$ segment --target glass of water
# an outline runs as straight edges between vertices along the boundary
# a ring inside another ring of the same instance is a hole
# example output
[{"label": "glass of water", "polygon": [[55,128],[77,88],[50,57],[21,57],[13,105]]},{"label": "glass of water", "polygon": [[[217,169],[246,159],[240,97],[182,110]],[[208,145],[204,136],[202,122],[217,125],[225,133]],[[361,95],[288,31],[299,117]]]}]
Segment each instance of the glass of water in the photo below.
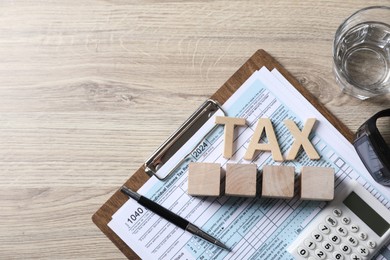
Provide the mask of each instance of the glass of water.
[{"label": "glass of water", "polygon": [[335,35],[333,47],[333,70],[338,84],[342,89],[342,91],[353,96],[363,100],[372,97],[385,94],[390,92],[390,7],[380,6],[374,6],[362,9],[356,12],[346,19],[338,28]]}]

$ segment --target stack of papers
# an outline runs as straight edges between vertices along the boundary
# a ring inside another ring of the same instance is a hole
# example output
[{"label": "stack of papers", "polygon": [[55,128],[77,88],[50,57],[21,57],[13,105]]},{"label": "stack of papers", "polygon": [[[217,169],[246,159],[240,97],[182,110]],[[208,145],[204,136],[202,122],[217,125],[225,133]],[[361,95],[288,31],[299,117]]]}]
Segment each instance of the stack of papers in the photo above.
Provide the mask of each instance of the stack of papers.
[{"label": "stack of papers", "polygon": [[[358,157],[353,147],[321,113],[314,107],[275,69],[271,72],[264,67],[252,75],[226,102],[222,107],[228,116],[246,118],[248,127],[236,128],[237,136],[234,145],[236,150],[232,158],[228,160],[222,157],[223,145],[223,126],[217,128],[205,138],[201,139],[214,123],[215,117],[211,118],[165,165],[177,164],[178,159],[190,153],[194,145],[205,142],[208,146],[201,153],[197,153],[177,167],[173,173],[164,182],[152,176],[138,192],[193,223],[232,249],[231,253],[213,245],[177,227],[130,199],[113,216],[108,226],[138,255],[144,259],[294,259],[285,249],[326,204],[322,202],[300,200],[298,195],[289,200],[224,196],[218,197],[193,197],[187,194],[188,180],[188,165],[189,161],[220,163],[225,170],[226,163],[255,163],[260,171],[264,165],[285,165],[294,166],[298,175],[302,166],[331,167],[335,169],[335,197],[350,179],[355,179],[373,194],[383,204],[390,209],[390,189],[375,183]],[[317,123],[310,136],[311,141],[320,155],[320,160],[310,160],[304,152],[300,152],[296,160],[278,163],[273,160],[270,152],[259,153],[252,161],[245,161],[243,158],[258,119],[263,117],[271,118],[284,158],[294,139],[282,122],[287,118],[294,120],[301,129],[307,118],[317,118]],[[390,246],[382,250],[377,259],[390,259]],[[169,170],[163,168],[159,171]]]}]

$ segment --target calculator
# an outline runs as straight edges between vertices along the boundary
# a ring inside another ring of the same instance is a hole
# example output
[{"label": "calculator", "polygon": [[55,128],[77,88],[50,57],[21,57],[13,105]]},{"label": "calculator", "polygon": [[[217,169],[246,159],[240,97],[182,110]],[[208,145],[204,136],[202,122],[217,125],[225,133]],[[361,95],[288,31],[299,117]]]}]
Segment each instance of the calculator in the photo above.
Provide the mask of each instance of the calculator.
[{"label": "calculator", "polygon": [[383,205],[370,193],[356,181],[350,181],[347,185],[334,200],[325,207],[304,229],[286,250],[297,259],[334,259],[339,260],[343,259],[350,260],[372,259],[378,251],[380,249],[389,242],[390,236],[390,211]]}]

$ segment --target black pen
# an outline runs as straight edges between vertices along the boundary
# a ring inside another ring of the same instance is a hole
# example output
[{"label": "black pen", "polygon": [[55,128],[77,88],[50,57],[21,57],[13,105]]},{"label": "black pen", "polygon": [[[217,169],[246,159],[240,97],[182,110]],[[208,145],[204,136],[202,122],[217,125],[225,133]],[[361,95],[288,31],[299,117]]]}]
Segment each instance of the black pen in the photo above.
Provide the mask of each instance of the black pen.
[{"label": "black pen", "polygon": [[162,217],[168,221],[185,230],[191,233],[204,239],[209,242],[218,246],[226,250],[231,251],[229,248],[216,239],[188,221],[165,208],[151,200],[135,192],[124,186],[121,188],[121,192],[122,192],[135,200],[140,204],[147,208],[156,214]]}]

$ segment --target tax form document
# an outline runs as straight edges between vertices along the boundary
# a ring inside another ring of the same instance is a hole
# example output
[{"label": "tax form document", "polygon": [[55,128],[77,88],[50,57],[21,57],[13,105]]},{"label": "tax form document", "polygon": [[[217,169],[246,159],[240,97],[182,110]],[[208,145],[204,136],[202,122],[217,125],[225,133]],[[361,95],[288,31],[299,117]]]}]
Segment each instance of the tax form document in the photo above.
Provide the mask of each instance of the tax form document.
[{"label": "tax form document", "polygon": [[[290,200],[263,198],[259,195],[253,198],[227,196],[213,197],[194,197],[187,194],[188,180],[188,162],[213,162],[220,163],[224,171],[227,163],[256,163],[260,174],[264,165],[281,165],[272,159],[271,152],[258,152],[250,162],[243,159],[258,119],[267,117],[271,119],[282,152],[285,157],[294,139],[282,122],[286,119],[293,119],[301,129],[307,118],[316,118],[317,122],[309,138],[322,158],[318,160],[310,160],[302,149],[294,161],[284,161],[283,165],[295,166],[297,176],[302,166],[310,166],[331,167],[335,169],[335,197],[350,179],[355,179],[373,194],[385,207],[390,208],[390,189],[375,183],[361,162],[352,145],[276,70],[270,72],[264,67],[252,75],[222,106],[227,116],[246,118],[248,127],[239,127],[235,129],[234,153],[232,158],[228,160],[222,157],[223,149],[223,127],[219,126],[203,139],[199,140],[199,136],[204,136],[208,130],[202,128],[177,152],[178,157],[187,155],[193,148],[194,144],[199,146],[191,154],[191,158],[185,161],[164,181],[152,177],[137,191],[191,222],[229,247],[233,251],[229,252],[211,244],[177,227],[130,199],[114,214],[108,225],[137,255],[144,259],[294,259],[285,249],[322,209],[327,203],[314,201],[302,201],[297,194]],[[390,245],[380,251],[377,259],[390,259]],[[205,125],[213,125],[215,118],[212,117]],[[261,137],[265,143],[267,137]]]}]

